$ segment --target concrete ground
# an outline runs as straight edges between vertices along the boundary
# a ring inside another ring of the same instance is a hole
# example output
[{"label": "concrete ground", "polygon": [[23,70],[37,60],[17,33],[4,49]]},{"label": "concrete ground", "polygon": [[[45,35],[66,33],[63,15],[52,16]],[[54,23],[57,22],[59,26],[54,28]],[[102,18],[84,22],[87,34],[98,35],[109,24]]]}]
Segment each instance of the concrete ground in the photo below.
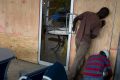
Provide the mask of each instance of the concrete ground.
[{"label": "concrete ground", "polygon": [[44,68],[45,66],[37,64],[29,63],[31,62],[26,62],[21,60],[15,59],[13,59],[10,64],[8,68],[7,76],[8,80],[18,80],[20,76],[26,73],[29,73],[36,70]]},{"label": "concrete ground", "polygon": [[[47,67],[42,65],[41,65],[28,62],[22,60],[14,59],[10,62],[10,65],[8,66],[7,77],[8,80],[19,80],[20,76],[25,74],[28,73],[33,72],[40,69]],[[80,80],[81,75],[80,77],[79,75],[76,79],[76,80]],[[69,71],[65,72],[68,73],[68,72]]]}]

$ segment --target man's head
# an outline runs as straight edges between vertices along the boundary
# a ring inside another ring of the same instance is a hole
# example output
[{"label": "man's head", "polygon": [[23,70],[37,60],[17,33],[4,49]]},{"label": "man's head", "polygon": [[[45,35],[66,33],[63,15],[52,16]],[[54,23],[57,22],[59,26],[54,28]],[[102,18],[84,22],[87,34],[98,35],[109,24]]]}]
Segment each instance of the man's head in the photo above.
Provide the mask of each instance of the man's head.
[{"label": "man's head", "polygon": [[106,50],[102,50],[104,51],[100,51],[100,55],[107,56],[105,57],[109,58],[109,52]]},{"label": "man's head", "polygon": [[104,7],[100,9],[97,13],[97,15],[98,15],[100,19],[106,18],[109,14],[109,9],[106,7]]}]

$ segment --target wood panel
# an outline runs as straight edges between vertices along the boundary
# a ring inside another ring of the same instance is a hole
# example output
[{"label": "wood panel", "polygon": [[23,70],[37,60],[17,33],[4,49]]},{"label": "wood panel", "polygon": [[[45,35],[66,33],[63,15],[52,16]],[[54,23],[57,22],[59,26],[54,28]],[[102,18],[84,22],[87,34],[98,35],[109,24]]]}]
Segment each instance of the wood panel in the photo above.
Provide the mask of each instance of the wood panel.
[{"label": "wood panel", "polygon": [[120,18],[119,13],[120,15],[120,8],[119,10],[120,6],[120,0],[115,0],[117,1],[116,4],[116,10],[114,24],[113,32],[112,39],[110,53],[111,51],[111,57],[110,57],[112,64],[114,70],[116,59],[116,57],[118,49],[118,44],[120,33]]},{"label": "wood panel", "polygon": [[[37,63],[38,47],[38,31],[39,15],[39,0],[0,0],[0,13],[4,13],[2,14],[0,14],[0,31],[0,47],[6,47],[14,50],[17,57],[17,58],[28,61]],[[4,27],[1,27],[2,26]]]},{"label": "wood panel", "polygon": [[[79,6],[76,8],[80,10],[77,10],[77,14],[80,13],[78,14],[82,13],[80,12],[91,11],[95,12],[100,11],[98,10],[104,6],[108,7],[110,10],[110,15],[106,18],[106,22],[107,24],[102,28],[104,29],[101,29],[100,35],[95,39],[92,41],[91,50],[90,48],[90,53],[92,53],[105,49],[109,49],[110,45],[111,37],[112,33],[113,21],[114,23],[113,19],[114,21],[115,6],[115,1],[111,0],[107,1],[109,0],[101,0],[103,1],[99,0],[93,0],[95,1],[91,0],[79,0],[81,1],[77,0],[78,2],[76,3],[79,3]],[[101,41],[102,44],[100,44]]]},{"label": "wood panel", "polygon": [[0,32],[4,32],[5,24],[5,13],[6,9],[5,2],[4,0],[0,0]]},{"label": "wood panel", "polygon": [[[96,39],[92,40],[91,48],[90,49],[88,53],[92,54],[101,51],[99,50],[107,49],[109,50],[110,49],[111,41],[112,34],[114,26],[113,23],[114,25],[114,18],[116,7],[116,0],[112,1],[114,0],[75,0],[74,9],[74,13],[76,14],[80,14],[86,11],[90,11],[95,12],[99,11],[100,8],[104,7],[108,7],[110,10],[110,15],[104,20],[106,20],[106,24],[101,30],[99,35]],[[70,55],[71,61],[70,59],[70,64],[72,64],[73,56],[75,55],[75,51],[71,51],[72,53]],[[70,46],[73,48],[75,47]],[[70,42],[73,43],[75,42]],[[74,41],[73,39],[72,41]],[[74,48],[73,50],[75,50]]]},{"label": "wood panel", "polygon": [[39,32],[37,31],[38,29],[38,22],[39,16],[38,18],[39,13],[38,15],[39,11],[39,5],[38,0],[33,1],[35,0],[7,0],[6,5],[7,3],[7,9],[6,16],[7,20],[6,23],[7,21],[6,25],[7,24],[6,28],[7,26],[6,32],[9,33],[13,33],[24,36],[36,37],[39,35],[35,35]]}]

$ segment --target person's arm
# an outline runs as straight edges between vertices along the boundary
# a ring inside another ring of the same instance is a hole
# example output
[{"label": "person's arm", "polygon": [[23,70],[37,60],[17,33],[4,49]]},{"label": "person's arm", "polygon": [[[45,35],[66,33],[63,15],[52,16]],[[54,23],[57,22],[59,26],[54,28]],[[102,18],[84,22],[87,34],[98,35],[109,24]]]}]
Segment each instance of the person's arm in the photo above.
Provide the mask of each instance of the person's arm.
[{"label": "person's arm", "polygon": [[106,24],[105,20],[102,20],[101,23],[101,25],[102,23],[101,28],[104,27],[105,23]]},{"label": "person's arm", "polygon": [[83,13],[74,18],[73,24],[72,31],[75,31],[76,27],[75,26],[78,20],[82,20],[83,18],[83,16],[86,12]]},{"label": "person's arm", "polygon": [[91,35],[90,35],[92,39],[96,38],[97,37],[99,33],[101,28],[103,28],[106,23],[105,20],[101,20],[101,22],[99,23],[94,24],[94,28],[92,28],[91,33]]},{"label": "person's arm", "polygon": [[90,35],[91,39],[93,39],[97,37],[100,31],[102,24],[101,22],[98,22],[90,26],[93,26],[90,31]]},{"label": "person's arm", "polygon": [[97,37],[100,31],[100,27],[97,27],[92,30],[91,31],[90,37],[93,39]]},{"label": "person's arm", "polygon": [[106,71],[106,77],[107,75],[110,79],[112,76],[112,70],[111,65],[109,60],[107,60],[105,66],[105,71],[106,69],[105,73]]}]

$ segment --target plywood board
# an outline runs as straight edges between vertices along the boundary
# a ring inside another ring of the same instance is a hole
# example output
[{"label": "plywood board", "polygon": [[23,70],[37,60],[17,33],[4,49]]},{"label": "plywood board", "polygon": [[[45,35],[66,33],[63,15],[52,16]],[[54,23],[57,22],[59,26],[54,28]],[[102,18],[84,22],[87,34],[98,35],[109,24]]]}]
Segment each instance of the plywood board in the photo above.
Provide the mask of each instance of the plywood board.
[{"label": "plywood board", "polygon": [[[113,25],[113,19],[114,21],[113,17],[114,19],[115,7],[115,1],[111,0],[107,1],[109,0],[101,0],[103,1],[99,0],[79,0],[81,1],[77,0],[79,2],[76,2],[80,5],[76,8],[80,10],[77,10],[77,15],[79,12],[79,14],[86,11],[91,11],[95,12],[99,11],[99,9],[105,6],[109,8],[110,10],[110,14],[106,19],[106,25],[102,28],[104,29],[101,29],[100,35],[95,39],[91,42],[94,42],[92,43],[90,53],[92,53],[96,52],[100,50],[107,49],[109,49],[110,45],[111,38]],[[100,44],[101,41],[102,44]]]},{"label": "plywood board", "polygon": [[6,17],[7,18],[6,25],[7,23],[6,28],[7,26],[6,31],[8,33],[12,33],[20,35],[34,37],[39,35],[37,35],[38,33],[38,29],[39,13],[39,0],[34,0],[36,1],[30,0],[7,0],[6,3],[7,8]]},{"label": "plywood board", "polygon": [[12,49],[15,53],[17,57],[17,58],[28,61],[32,62],[37,63],[38,47],[38,38],[39,16],[39,0],[0,0],[0,13],[3,13],[1,14],[0,15],[0,47],[4,47]]},{"label": "plywood board", "polygon": [[[106,20],[106,24],[101,30],[99,35],[96,39],[92,40],[92,45],[91,43],[90,51],[88,53],[92,54],[96,52],[99,52],[101,50],[107,49],[109,50],[110,48],[111,40],[113,29],[114,25],[113,27],[114,22],[114,18],[116,6],[114,5],[116,5],[116,1],[114,0],[115,1],[111,0],[75,0],[74,9],[74,13],[76,14],[80,14],[86,11],[90,11],[95,12],[99,11],[100,8],[104,7],[108,7],[110,10],[110,15],[104,20]],[[74,52],[70,54],[70,57],[74,55],[76,51],[72,51],[70,52]],[[72,63],[72,61],[69,62]]]},{"label": "plywood board", "polygon": [[0,33],[3,32],[4,32],[5,24],[5,9],[6,11],[5,1],[4,0],[0,0]]},{"label": "plywood board", "polygon": [[112,37],[111,46],[110,53],[111,51],[111,60],[113,68],[114,69],[116,58],[117,53],[118,49],[118,44],[120,33],[120,18],[119,13],[120,15],[120,8],[119,10],[120,6],[120,0],[116,0],[116,10],[114,24],[113,33]]},{"label": "plywood board", "polygon": [[9,48],[13,50],[18,59],[20,59],[31,62],[37,63],[37,52],[38,54],[37,50],[38,52],[38,47],[37,49],[38,45],[37,40],[29,37],[24,37],[26,38],[21,37],[11,36],[12,35],[5,36],[4,34],[0,34],[0,38],[1,44],[0,42],[0,47]]}]

